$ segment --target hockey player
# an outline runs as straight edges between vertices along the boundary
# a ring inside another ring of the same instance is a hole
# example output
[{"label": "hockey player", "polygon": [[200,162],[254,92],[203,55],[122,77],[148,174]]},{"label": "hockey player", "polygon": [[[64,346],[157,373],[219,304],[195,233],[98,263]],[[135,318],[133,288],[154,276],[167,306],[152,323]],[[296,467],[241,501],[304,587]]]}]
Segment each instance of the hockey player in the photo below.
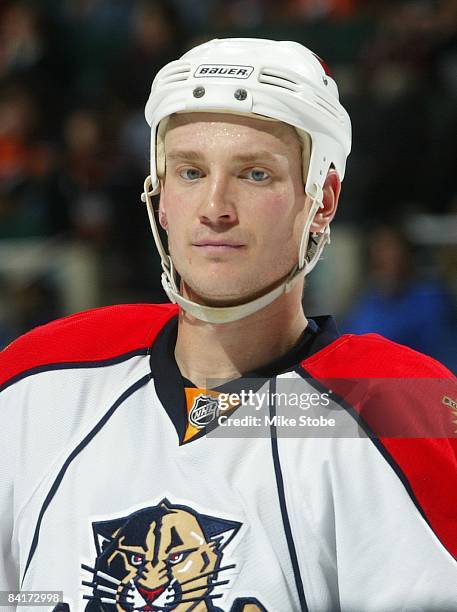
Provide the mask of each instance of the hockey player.
[{"label": "hockey player", "polygon": [[[174,304],[115,306],[77,314],[36,329],[14,342],[0,357],[2,430],[0,583],[5,603],[26,605],[41,597],[48,610],[249,611],[443,612],[457,609],[457,499],[454,424],[457,395],[454,377],[436,361],[375,335],[339,337],[331,317],[306,318],[300,305],[304,276],[313,268],[329,238],[329,225],[335,213],[351,139],[349,118],[338,99],[337,86],[320,58],[297,43],[250,39],[226,39],[204,43],[162,69],[155,78],[145,114],[151,128],[151,170],[143,194],[163,268],[163,286]],[[168,234],[168,251],[160,238],[157,221]],[[158,215],[152,206],[154,194],[161,194]]]}]

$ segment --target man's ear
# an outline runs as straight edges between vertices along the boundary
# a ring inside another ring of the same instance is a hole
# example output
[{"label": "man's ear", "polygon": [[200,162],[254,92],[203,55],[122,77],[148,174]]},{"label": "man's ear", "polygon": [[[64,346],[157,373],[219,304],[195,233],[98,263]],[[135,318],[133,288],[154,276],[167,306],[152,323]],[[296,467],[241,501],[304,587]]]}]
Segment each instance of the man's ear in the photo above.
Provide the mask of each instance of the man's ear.
[{"label": "man's ear", "polygon": [[310,227],[311,232],[321,232],[333,219],[337,209],[341,188],[341,181],[338,174],[335,169],[331,168],[328,173],[323,188],[323,207],[318,210]]},{"label": "man's ear", "polygon": [[166,231],[168,231],[168,223],[166,214],[165,209],[164,183],[164,181],[160,180],[160,189],[159,212],[158,217],[161,227]]}]

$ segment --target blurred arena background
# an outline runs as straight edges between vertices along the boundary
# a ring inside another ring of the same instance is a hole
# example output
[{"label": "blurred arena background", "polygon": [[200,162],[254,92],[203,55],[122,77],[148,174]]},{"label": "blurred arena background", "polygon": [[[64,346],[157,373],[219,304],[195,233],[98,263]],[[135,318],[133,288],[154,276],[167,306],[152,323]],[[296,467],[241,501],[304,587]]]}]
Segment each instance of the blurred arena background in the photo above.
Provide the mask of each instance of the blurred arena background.
[{"label": "blurred arena background", "polygon": [[431,0],[0,0],[0,348],[31,327],[79,310],[113,303],[167,301],[160,287],[160,267],[139,193],[148,170],[149,130],[142,113],[152,79],[161,66],[195,44],[214,37],[245,36],[298,40],[324,57],[340,86],[341,99],[353,119],[354,141],[339,211],[332,230],[333,242],[308,280],[305,301],[307,315],[334,312],[343,332],[377,331],[429,354],[457,370],[457,0]]}]

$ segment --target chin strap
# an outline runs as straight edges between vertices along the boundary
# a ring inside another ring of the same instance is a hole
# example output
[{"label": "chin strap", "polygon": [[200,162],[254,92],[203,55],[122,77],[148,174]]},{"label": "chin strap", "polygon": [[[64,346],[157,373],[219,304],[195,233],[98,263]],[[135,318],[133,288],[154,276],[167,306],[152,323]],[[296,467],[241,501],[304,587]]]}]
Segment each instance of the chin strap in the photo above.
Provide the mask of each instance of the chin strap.
[{"label": "chin strap", "polygon": [[151,198],[160,192],[159,185],[154,187],[150,175],[145,180],[141,199],[147,206],[148,215],[155,243],[161,258],[162,274],[162,285],[167,295],[172,302],[178,304],[182,309],[200,320],[211,323],[229,323],[246,317],[266,307],[283,294],[289,292],[298,280],[310,272],[316,264],[325,245],[330,242],[330,231],[327,225],[320,234],[314,234],[309,245],[310,227],[318,210],[322,207],[323,192],[321,186],[315,185],[315,192],[312,196],[312,204],[303,229],[302,237],[300,242],[298,264],[281,284],[264,295],[245,303],[234,306],[224,307],[206,306],[190,300],[181,295],[178,285],[179,281],[171,258],[164,248],[159,232]]}]

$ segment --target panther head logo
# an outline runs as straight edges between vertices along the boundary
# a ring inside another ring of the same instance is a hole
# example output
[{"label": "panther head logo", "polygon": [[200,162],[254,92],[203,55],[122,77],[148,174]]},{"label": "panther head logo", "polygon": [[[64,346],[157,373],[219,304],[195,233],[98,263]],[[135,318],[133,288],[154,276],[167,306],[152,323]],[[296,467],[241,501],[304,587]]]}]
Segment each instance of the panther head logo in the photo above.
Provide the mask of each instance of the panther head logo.
[{"label": "panther head logo", "polygon": [[[214,606],[213,601],[221,597],[216,591],[219,586],[227,585],[229,580],[221,578],[227,570],[233,569],[235,565],[223,565],[223,550],[241,528],[241,523],[201,514],[186,506],[174,505],[164,498],[158,505],[139,510],[125,517],[92,523],[97,554],[94,567],[83,565],[83,569],[91,574],[91,580],[83,581],[83,585],[92,589],[91,594],[83,595],[88,602],[85,611],[128,612],[135,610],[150,611],[215,611],[221,609]],[[241,600],[237,600],[239,610],[265,610],[256,600],[248,599],[245,606]]]}]

